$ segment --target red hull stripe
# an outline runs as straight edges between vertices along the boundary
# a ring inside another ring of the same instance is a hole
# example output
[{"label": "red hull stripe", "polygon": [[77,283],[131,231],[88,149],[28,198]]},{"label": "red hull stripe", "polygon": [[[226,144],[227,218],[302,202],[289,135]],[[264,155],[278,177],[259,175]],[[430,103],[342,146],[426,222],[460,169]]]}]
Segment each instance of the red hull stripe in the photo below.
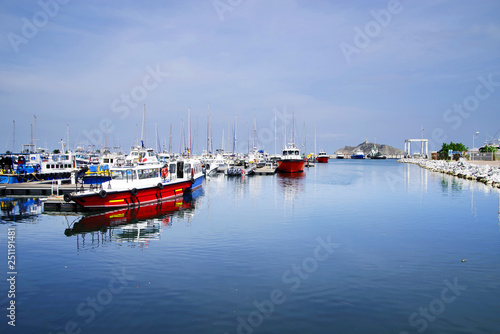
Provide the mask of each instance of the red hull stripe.
[{"label": "red hull stripe", "polygon": [[304,160],[280,160],[282,161],[278,161],[278,165],[277,172],[294,173],[304,172],[305,162]]},{"label": "red hull stripe", "polygon": [[169,185],[165,184],[162,190],[157,187],[151,187],[142,189],[138,189],[137,195],[133,197],[129,190],[114,192],[112,191],[108,192],[105,198],[101,198],[98,193],[79,196],[79,194],[73,194],[73,200],[79,205],[86,208],[116,208],[130,206],[137,206],[142,204],[153,203],[157,202],[163,199],[173,198],[178,197],[183,195],[184,191],[193,184],[189,181]]}]

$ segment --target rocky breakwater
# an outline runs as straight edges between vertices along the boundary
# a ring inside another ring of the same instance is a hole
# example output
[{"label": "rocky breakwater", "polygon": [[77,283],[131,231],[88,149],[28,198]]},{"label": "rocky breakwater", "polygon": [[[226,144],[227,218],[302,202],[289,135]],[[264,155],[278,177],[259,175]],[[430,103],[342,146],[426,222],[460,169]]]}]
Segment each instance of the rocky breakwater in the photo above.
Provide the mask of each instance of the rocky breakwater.
[{"label": "rocky breakwater", "polygon": [[434,172],[439,172],[470,180],[475,180],[500,189],[500,167],[492,167],[488,165],[477,165],[462,161],[452,161],[448,162],[443,160],[435,160],[419,159],[406,158],[398,160],[398,162],[415,164]]}]

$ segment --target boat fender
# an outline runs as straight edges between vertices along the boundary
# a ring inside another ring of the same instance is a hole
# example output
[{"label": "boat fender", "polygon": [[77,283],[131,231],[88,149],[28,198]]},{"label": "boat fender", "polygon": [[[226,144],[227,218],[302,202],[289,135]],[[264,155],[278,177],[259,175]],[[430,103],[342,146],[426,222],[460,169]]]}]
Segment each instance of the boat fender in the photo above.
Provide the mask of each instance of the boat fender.
[{"label": "boat fender", "polygon": [[106,191],[104,189],[99,192],[99,197],[104,199],[107,195]]},{"label": "boat fender", "polygon": [[190,180],[193,185],[195,183],[194,174],[194,169],[191,169],[192,173],[191,174],[191,180]]},{"label": "boat fender", "polygon": [[163,179],[164,177],[164,179],[168,177],[168,169],[169,168],[165,167],[161,169],[161,175]]},{"label": "boat fender", "polygon": [[138,192],[137,188],[133,188],[131,191],[131,195],[133,196],[137,196]]},{"label": "boat fender", "polygon": [[69,202],[73,199],[72,198],[71,194],[70,194],[67,193],[63,195],[63,198],[65,202]]},{"label": "boat fender", "polygon": [[161,189],[159,190],[163,189],[163,185],[161,182],[157,184],[158,189]]}]

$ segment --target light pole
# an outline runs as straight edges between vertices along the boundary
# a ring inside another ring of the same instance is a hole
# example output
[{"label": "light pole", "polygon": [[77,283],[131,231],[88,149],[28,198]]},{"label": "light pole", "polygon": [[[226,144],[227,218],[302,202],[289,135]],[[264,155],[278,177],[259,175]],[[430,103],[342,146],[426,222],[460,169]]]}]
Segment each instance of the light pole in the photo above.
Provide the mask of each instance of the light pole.
[{"label": "light pole", "polygon": [[[473,136],[473,146],[472,151],[474,151],[474,142],[475,138],[477,138],[479,134],[479,132],[475,132],[475,134]],[[471,152],[472,154],[471,153],[472,157],[472,161],[474,156],[472,155],[475,153]]]}]

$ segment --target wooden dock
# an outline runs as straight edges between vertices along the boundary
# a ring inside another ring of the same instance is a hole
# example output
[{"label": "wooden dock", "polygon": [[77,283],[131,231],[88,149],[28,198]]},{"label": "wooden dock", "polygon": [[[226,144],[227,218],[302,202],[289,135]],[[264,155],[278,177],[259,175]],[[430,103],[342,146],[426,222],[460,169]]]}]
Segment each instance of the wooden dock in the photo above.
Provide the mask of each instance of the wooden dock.
[{"label": "wooden dock", "polygon": [[[62,195],[69,193],[76,192],[77,186],[73,184],[61,183],[50,181],[39,181],[35,182],[30,182],[11,184],[5,184],[0,187],[0,196],[39,196]],[[78,190],[85,189],[89,189],[89,185],[84,185],[78,184]]]},{"label": "wooden dock", "polygon": [[274,166],[273,168],[265,166],[265,167],[260,168],[256,168],[254,171],[254,174],[259,175],[272,175],[276,173],[277,167],[275,168]]},{"label": "wooden dock", "polygon": [[55,196],[50,196],[46,198],[40,199],[43,203],[44,207],[44,211],[55,212],[53,211],[59,212],[78,211],[78,205],[73,201],[68,202],[64,201],[63,196],[59,195],[53,195]]}]

